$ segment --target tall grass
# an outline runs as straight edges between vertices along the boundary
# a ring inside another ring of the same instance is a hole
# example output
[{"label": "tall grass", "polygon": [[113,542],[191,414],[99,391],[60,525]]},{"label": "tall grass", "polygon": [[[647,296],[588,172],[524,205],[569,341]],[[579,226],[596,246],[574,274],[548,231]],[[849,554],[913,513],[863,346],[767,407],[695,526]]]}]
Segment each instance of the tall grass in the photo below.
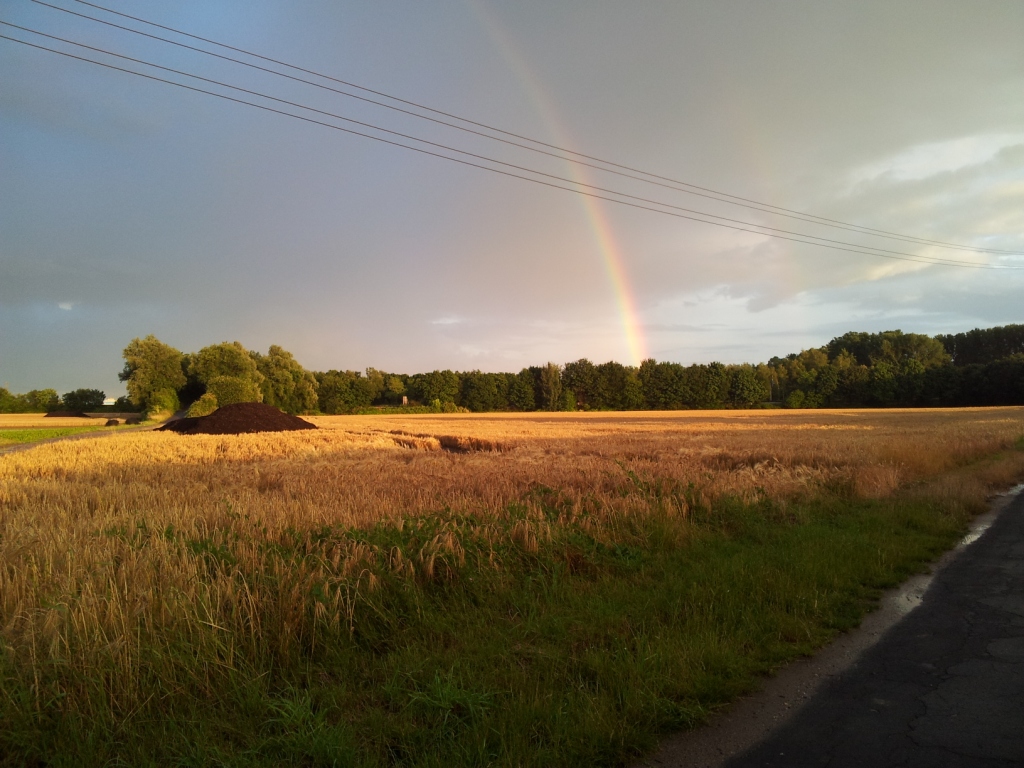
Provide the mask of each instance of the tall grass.
[{"label": "tall grass", "polygon": [[952,543],[989,492],[1024,476],[1022,409],[935,413],[791,419],[704,418],[609,420],[439,418],[323,420],[320,432],[222,437],[146,433],[40,447],[0,461],[0,764],[120,764],[484,765],[616,764],[650,746],[659,731],[691,725],[753,683],[757,675],[856,624],[878,589],[895,583]]}]

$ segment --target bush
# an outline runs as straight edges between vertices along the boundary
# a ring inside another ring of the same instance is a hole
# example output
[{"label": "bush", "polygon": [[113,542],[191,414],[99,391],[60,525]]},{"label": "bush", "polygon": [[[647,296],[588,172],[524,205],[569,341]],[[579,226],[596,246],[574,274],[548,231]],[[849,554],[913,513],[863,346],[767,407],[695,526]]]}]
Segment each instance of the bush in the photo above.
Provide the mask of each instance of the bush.
[{"label": "bush", "polygon": [[262,402],[263,396],[259,383],[248,379],[230,376],[217,376],[207,381],[207,393],[213,395],[219,407],[237,403],[250,402]]},{"label": "bush", "polygon": [[187,412],[187,417],[200,417],[208,415],[218,408],[218,401],[216,396],[212,393],[208,392],[192,403]]},{"label": "bush", "polygon": [[161,389],[152,394],[149,398],[147,405],[147,413],[151,414],[160,413],[173,413],[180,409],[180,403],[176,391],[172,389]]}]

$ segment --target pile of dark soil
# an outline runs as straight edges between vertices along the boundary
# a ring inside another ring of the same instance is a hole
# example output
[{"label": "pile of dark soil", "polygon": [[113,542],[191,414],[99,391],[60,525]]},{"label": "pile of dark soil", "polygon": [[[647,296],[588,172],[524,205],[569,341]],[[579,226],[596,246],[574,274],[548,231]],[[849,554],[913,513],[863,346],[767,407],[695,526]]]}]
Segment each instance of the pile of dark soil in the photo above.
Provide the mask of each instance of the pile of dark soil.
[{"label": "pile of dark soil", "polygon": [[316,429],[315,425],[295,416],[287,414],[272,406],[260,403],[238,403],[221,407],[209,415],[201,417],[188,417],[169,422],[158,429],[185,434],[215,434],[219,435]]},{"label": "pile of dark soil", "polygon": [[67,418],[71,417],[76,418],[90,418],[86,413],[79,411],[52,411],[46,413],[44,417],[54,417]]}]

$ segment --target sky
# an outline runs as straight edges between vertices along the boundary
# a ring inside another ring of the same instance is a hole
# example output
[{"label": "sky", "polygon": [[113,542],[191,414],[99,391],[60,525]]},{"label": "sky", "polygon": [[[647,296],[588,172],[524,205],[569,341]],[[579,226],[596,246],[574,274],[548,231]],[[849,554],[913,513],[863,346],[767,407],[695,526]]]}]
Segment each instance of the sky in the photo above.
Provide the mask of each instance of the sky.
[{"label": "sky", "polygon": [[[152,334],[185,352],[230,339],[260,351],[280,344],[310,370],[375,368],[404,373],[441,369],[497,371],[578,359],[756,362],[819,345],[849,330],[940,334],[1023,321],[1024,240],[1024,3],[1007,1],[693,2],[398,0],[359,3],[336,0],[97,0],[99,5],[533,139],[682,182],[816,216],[968,248],[964,250],[870,236],[728,204],[570,163],[90,21],[26,0],[0,0],[0,20],[260,93],[255,97],[2,26],[1,34],[413,145],[411,141],[341,121],[342,116],[489,158],[464,160],[566,187],[578,182],[656,201],[657,212],[574,194],[0,39],[0,385],[12,390],[96,388],[120,395],[121,351],[132,338]],[[903,254],[901,259],[824,248],[679,218],[680,208]],[[231,52],[115,16],[73,0],[46,0],[60,7],[219,52]],[[904,259],[955,259],[998,269],[955,267]],[[323,85],[370,96],[332,81],[284,70]]]}]

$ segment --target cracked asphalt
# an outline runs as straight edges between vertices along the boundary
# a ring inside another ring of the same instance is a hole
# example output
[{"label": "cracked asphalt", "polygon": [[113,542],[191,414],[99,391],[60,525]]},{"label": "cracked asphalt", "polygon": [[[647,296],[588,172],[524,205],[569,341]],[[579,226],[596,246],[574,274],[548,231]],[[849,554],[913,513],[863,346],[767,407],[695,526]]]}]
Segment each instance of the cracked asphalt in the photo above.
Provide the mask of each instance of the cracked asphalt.
[{"label": "cracked asphalt", "polygon": [[920,606],[900,621],[843,673],[822,687],[799,712],[764,740],[724,764],[730,768],[825,766],[986,767],[1024,765],[1024,493],[1020,493],[985,533],[936,575]]}]

